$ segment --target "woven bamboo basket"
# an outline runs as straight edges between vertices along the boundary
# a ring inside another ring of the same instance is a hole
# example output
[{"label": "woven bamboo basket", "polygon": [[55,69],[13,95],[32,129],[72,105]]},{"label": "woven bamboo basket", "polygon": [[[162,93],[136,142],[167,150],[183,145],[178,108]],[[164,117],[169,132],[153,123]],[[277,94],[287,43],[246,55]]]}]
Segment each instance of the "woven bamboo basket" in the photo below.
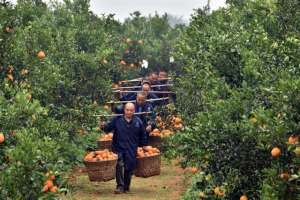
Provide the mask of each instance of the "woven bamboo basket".
[{"label": "woven bamboo basket", "polygon": [[160,175],[160,171],[161,171],[160,167],[161,165],[161,161],[160,154],[157,155],[139,158],[137,158],[137,166],[134,172],[135,176],[137,177],[141,177],[145,178],[153,176]]},{"label": "woven bamboo basket", "polygon": [[160,136],[149,136],[149,141],[148,145],[156,148],[161,149],[162,144],[162,140]]},{"label": "woven bamboo basket", "polygon": [[98,149],[101,150],[108,149],[110,152],[112,149],[112,140],[104,141],[98,140],[97,143]]},{"label": "woven bamboo basket", "polygon": [[105,181],[103,182],[112,180],[115,178],[116,170],[117,159],[113,160],[107,160],[103,161],[91,162],[84,161],[84,163],[86,167],[88,175],[90,181],[99,181],[97,182]]}]

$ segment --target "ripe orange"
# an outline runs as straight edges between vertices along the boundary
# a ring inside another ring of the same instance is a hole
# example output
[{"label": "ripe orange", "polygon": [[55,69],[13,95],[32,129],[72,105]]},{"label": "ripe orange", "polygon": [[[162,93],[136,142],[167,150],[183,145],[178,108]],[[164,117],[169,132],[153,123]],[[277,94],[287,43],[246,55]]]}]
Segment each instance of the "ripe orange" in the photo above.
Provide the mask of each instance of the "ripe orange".
[{"label": "ripe orange", "polygon": [[0,136],[0,144],[4,142],[5,141],[5,137],[3,133],[1,131]]},{"label": "ripe orange", "polygon": [[42,192],[47,192],[49,189],[50,188],[46,185],[45,184],[42,190]]},{"label": "ripe orange", "polygon": [[53,186],[53,181],[51,180],[47,180],[44,185],[48,187],[48,188],[52,188]]},{"label": "ripe orange", "polygon": [[245,195],[244,195],[240,197],[240,200],[248,200],[248,197]]},{"label": "ripe orange", "polygon": [[299,136],[290,136],[288,139],[288,144],[298,144],[299,142]]},{"label": "ripe orange", "polygon": [[182,123],[182,119],[178,117],[177,116],[174,120],[175,125],[176,124],[178,124]]},{"label": "ripe orange", "polygon": [[44,59],[46,56],[44,51],[39,51],[37,55],[38,58],[40,59]]},{"label": "ripe orange", "polygon": [[225,193],[222,191],[220,187],[216,187],[215,189],[214,187],[214,191],[215,195],[220,196],[224,196]]},{"label": "ripe orange", "polygon": [[274,147],[271,152],[272,157],[277,158],[281,155],[281,151],[278,147]]},{"label": "ripe orange", "polygon": [[195,174],[198,172],[198,168],[194,167],[192,167],[191,170],[192,173]]},{"label": "ripe orange", "polygon": [[56,187],[58,186],[55,186],[51,187],[50,191],[53,193],[56,193],[58,188]]},{"label": "ripe orange", "polygon": [[280,174],[280,176],[283,180],[288,181],[290,177],[290,175],[286,172],[284,172]]}]

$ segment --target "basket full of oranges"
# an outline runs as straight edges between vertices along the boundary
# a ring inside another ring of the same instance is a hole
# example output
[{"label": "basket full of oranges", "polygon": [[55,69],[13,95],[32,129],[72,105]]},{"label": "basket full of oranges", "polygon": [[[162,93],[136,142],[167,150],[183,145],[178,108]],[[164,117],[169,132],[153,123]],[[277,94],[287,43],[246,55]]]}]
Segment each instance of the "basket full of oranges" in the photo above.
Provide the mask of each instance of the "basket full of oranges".
[{"label": "basket full of oranges", "polygon": [[107,133],[109,134],[105,134],[101,135],[97,142],[98,148],[98,149],[102,150],[105,149],[112,150],[112,145],[113,133]]},{"label": "basket full of oranges", "polygon": [[135,176],[139,177],[143,177],[145,178],[157,175],[161,174],[160,173],[160,168],[161,164],[160,153],[159,149],[155,148],[151,146],[146,146],[142,148],[140,146],[137,151],[137,166],[135,172],[134,171]]},{"label": "basket full of oranges", "polygon": [[156,128],[157,129],[154,129],[151,133],[150,131],[149,138],[149,145],[153,147],[159,148],[160,150],[162,142],[161,138],[161,134],[160,130]]},{"label": "basket full of oranges", "polygon": [[103,150],[90,152],[85,155],[84,159],[84,163],[86,167],[90,182],[91,181],[107,181],[111,180],[115,178],[116,171],[116,167],[118,156],[112,152],[107,149]]}]

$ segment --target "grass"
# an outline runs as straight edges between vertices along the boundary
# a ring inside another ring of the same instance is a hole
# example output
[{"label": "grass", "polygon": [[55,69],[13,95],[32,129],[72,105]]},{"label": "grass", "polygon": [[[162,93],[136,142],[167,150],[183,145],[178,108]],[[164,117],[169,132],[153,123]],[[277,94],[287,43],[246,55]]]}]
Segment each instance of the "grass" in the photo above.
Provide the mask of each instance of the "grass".
[{"label": "grass", "polygon": [[187,177],[184,175],[184,171],[180,167],[176,165],[176,162],[170,162],[162,161],[161,174],[157,176],[146,178],[140,178],[133,176],[131,187],[131,192],[127,194],[116,195],[113,193],[115,188],[115,180],[107,182],[101,182],[97,183],[89,181],[87,174],[83,173],[78,174],[70,181],[73,188],[72,192],[67,195],[62,197],[63,200],[119,200],[179,200],[182,193],[185,189],[189,181]]}]

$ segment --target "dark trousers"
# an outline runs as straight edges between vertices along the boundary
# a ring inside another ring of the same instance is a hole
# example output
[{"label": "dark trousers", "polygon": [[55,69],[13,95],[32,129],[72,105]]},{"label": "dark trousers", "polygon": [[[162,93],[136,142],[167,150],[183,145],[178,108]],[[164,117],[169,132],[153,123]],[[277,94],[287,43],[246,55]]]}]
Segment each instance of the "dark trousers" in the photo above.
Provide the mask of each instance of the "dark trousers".
[{"label": "dark trousers", "polygon": [[129,190],[132,176],[133,172],[134,171],[131,171],[125,170],[125,165],[124,163],[125,155],[121,153],[118,153],[118,159],[116,169],[116,176],[117,188],[120,188],[125,190]]}]

